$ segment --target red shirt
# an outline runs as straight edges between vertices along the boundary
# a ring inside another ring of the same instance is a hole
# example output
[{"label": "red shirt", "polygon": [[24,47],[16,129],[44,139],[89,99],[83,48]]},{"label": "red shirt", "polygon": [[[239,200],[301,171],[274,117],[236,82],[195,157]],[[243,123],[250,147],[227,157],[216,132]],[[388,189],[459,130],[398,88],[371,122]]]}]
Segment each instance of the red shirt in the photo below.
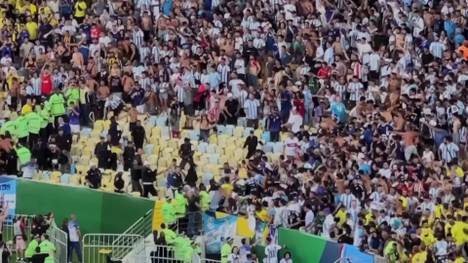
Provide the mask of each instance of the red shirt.
[{"label": "red shirt", "polygon": [[90,34],[92,39],[98,39],[100,35],[101,31],[98,26],[92,26],[91,31],[90,29]]},{"label": "red shirt", "polygon": [[321,67],[318,72],[317,75],[318,77],[322,79],[329,78],[331,74],[331,68],[327,67]]},{"label": "red shirt", "polygon": [[305,113],[305,109],[304,102],[302,100],[298,99],[294,99],[293,103],[296,108],[296,109],[301,116],[304,117]]},{"label": "red shirt", "polygon": [[42,74],[41,79],[41,89],[42,95],[43,95],[47,96],[51,94],[52,90],[52,78],[50,74]]}]

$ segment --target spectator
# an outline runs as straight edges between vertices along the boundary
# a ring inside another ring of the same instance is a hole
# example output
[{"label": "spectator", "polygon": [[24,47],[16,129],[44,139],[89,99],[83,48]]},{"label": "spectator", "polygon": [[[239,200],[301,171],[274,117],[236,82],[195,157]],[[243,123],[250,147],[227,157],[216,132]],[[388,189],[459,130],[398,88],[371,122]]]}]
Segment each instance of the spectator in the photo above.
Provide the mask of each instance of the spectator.
[{"label": "spectator", "polygon": [[[70,173],[72,160],[103,169],[130,171],[133,191],[152,192],[153,186],[143,191],[141,181],[152,185],[155,179],[142,165],[146,162],[167,167],[167,185],[182,204],[186,194],[179,193],[184,187],[200,194],[200,206],[235,213],[249,212],[264,222],[305,229],[328,238],[358,245],[363,249],[385,256],[391,261],[436,261],[446,241],[458,244],[447,260],[460,260],[465,240],[463,233],[466,212],[462,201],[466,193],[467,119],[466,85],[468,80],[466,6],[464,1],[301,1],[186,1],[126,1],[119,3],[98,1],[89,6],[89,1],[50,1],[1,4],[0,21],[2,32],[0,52],[0,98],[0,174],[35,177],[34,159],[39,172]],[[229,125],[249,127],[265,133],[255,141],[266,141],[264,146],[247,147],[249,160],[230,144],[232,134],[237,144],[243,129]],[[221,163],[230,162],[221,172],[212,167],[220,164],[213,155],[206,163],[205,144],[190,141],[199,132],[201,140],[215,145]],[[171,167],[169,153],[180,133],[188,135],[179,152],[180,167]],[[81,155],[83,146],[99,134],[108,135],[95,145],[95,158]],[[164,159],[155,164],[154,149],[162,145]],[[200,181],[209,186],[209,202],[203,200]],[[173,138],[167,133],[166,120],[171,124]],[[290,132],[285,137],[283,126]],[[180,211],[187,207],[178,205]]]},{"label": "spectator", "polygon": [[118,172],[115,176],[114,181],[114,188],[116,193],[124,193],[125,182],[122,177],[122,172]]},{"label": "spectator", "polygon": [[77,257],[80,263],[81,261],[82,263],[82,256],[80,246],[80,240],[81,234],[78,222],[75,215],[71,213],[70,218],[70,219],[68,222],[69,247],[68,254],[67,252],[68,258],[68,263],[69,261],[70,263],[73,256],[73,251],[75,251]]},{"label": "spectator", "polygon": [[246,158],[246,159],[250,159],[254,154],[257,148],[259,142],[257,137],[254,135],[254,131],[252,130],[249,135],[246,139],[243,147],[246,148],[247,146],[248,152]]},{"label": "spectator", "polygon": [[102,175],[100,170],[95,166],[91,166],[90,170],[88,170],[86,178],[86,181],[90,188],[94,189],[98,189],[101,187],[102,179]]},{"label": "spectator", "polygon": [[145,197],[149,197],[149,193],[151,196],[156,197],[157,193],[154,185],[156,178],[156,172],[150,169],[149,167],[149,163],[145,162],[141,170],[141,174],[142,196]]}]

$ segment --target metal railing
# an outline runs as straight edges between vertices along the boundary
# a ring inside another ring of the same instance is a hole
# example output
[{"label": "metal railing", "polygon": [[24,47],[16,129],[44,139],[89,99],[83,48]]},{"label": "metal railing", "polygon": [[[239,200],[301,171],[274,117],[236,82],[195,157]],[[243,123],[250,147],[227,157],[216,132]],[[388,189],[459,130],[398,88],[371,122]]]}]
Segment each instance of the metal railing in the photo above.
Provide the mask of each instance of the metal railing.
[{"label": "metal railing", "polygon": [[56,226],[55,222],[48,228],[47,233],[49,236],[50,241],[54,244],[56,251],[55,249],[54,256],[55,262],[67,262],[68,258],[68,236],[66,232]]},{"label": "metal railing", "polygon": [[[83,263],[106,263],[111,262],[114,252],[117,252],[125,255],[133,250],[135,245],[139,242],[143,242],[144,238],[140,235],[134,234],[85,234],[83,237],[83,246],[82,251],[83,259]],[[118,238],[120,240],[116,242]]]},{"label": "metal railing", "polygon": [[136,235],[140,236],[144,238],[152,234],[152,211],[154,210],[150,210],[145,213],[145,215],[140,218],[126,230],[117,238],[113,241],[112,245],[114,248],[112,255],[112,260],[121,260],[130,252],[125,249],[126,246],[136,246],[136,243],[141,240],[132,240],[136,242],[131,244],[125,243],[130,240],[126,237],[129,235]]},{"label": "metal railing", "polygon": [[[67,262],[67,249],[68,237],[66,233],[62,230],[56,226],[55,222],[52,223],[47,230],[45,234],[49,235],[49,239],[54,245],[56,249],[54,255],[55,262]],[[2,237],[4,241],[12,241],[10,242],[6,242],[9,249],[16,254],[15,245],[16,237],[14,231],[14,221],[8,220],[3,222],[2,229]],[[26,219],[25,233],[26,238],[25,242],[31,241],[32,237],[31,231],[32,229],[32,221],[35,216],[29,215],[17,214],[16,219],[22,218]]]},{"label": "metal railing", "polygon": [[[5,220],[2,225],[2,238],[5,242],[8,241],[13,241],[11,242],[7,242],[8,247],[10,251],[14,251],[14,243],[16,236],[15,238],[14,227],[14,221],[12,220]],[[24,218],[26,219],[26,223],[25,232],[26,238],[25,243],[31,237],[32,219],[35,217],[30,215],[16,214],[16,219],[20,218]]]},{"label": "metal railing", "polygon": [[222,262],[218,260],[202,258],[199,254],[193,253],[192,257],[183,259],[177,257],[175,248],[171,246],[157,245],[152,245],[149,249],[148,257],[145,259],[140,259],[139,263],[140,262],[151,263],[163,263],[161,262],[170,263],[210,263],[219,263]]}]

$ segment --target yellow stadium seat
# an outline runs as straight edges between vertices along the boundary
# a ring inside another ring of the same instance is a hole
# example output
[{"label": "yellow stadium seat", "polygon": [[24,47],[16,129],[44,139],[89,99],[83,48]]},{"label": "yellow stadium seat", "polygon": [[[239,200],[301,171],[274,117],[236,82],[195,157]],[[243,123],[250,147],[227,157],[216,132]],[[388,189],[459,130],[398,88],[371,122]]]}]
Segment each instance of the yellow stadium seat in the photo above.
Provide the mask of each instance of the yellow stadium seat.
[{"label": "yellow stadium seat", "polygon": [[71,185],[75,185],[76,186],[80,184],[80,177],[77,175],[73,175],[71,176],[70,177],[70,183]]},{"label": "yellow stadium seat", "polygon": [[97,120],[94,122],[93,131],[96,131],[101,132],[103,129],[104,125],[104,121],[102,120]]},{"label": "yellow stadium seat", "polygon": [[257,129],[254,131],[254,135],[258,137],[257,138],[261,139],[264,131],[262,130],[264,129],[259,129],[261,128]]},{"label": "yellow stadium seat", "polygon": [[177,151],[179,147],[179,142],[178,140],[170,139],[172,140],[168,140],[168,144],[167,147]]},{"label": "yellow stadium seat", "polygon": [[58,184],[60,183],[61,172],[57,171],[53,171],[50,175],[50,180],[49,180],[51,183]]},{"label": "yellow stadium seat", "polygon": [[229,160],[233,157],[231,157],[224,155],[222,156],[220,156],[219,161],[220,164],[225,164],[223,163],[229,162]]},{"label": "yellow stadium seat", "polygon": [[160,144],[156,144],[158,145],[154,145],[153,150],[153,154],[159,155],[158,154],[160,153],[160,149],[162,152],[162,148]]},{"label": "yellow stadium seat", "polygon": [[280,135],[280,140],[284,142],[288,137],[289,136],[288,133],[282,132]]},{"label": "yellow stadium seat", "polygon": [[146,160],[151,164],[156,164],[158,157],[158,156],[153,154],[148,156],[147,156]]},{"label": "yellow stadium seat", "polygon": [[211,134],[208,139],[208,142],[211,144],[218,144],[218,140],[219,142],[218,138],[216,134]]},{"label": "yellow stadium seat", "polygon": [[180,136],[182,138],[189,138],[190,136],[190,130],[184,129],[182,131],[181,129]]},{"label": "yellow stadium seat", "polygon": [[164,148],[167,147],[168,144],[168,140],[167,139],[159,138],[158,141],[158,143],[157,143],[160,147]]},{"label": "yellow stadium seat", "polygon": [[279,160],[279,156],[282,154],[278,153],[266,153],[266,155],[270,161],[275,161]]},{"label": "yellow stadium seat", "polygon": [[86,175],[87,171],[87,169],[85,165],[76,165],[76,169],[77,173],[79,176],[83,176]]},{"label": "yellow stadium seat", "polygon": [[90,156],[88,155],[82,155],[79,160],[79,163],[83,164],[86,165],[84,164],[89,164],[90,158]]},{"label": "yellow stadium seat", "polygon": [[104,130],[108,130],[110,127],[110,120],[105,120],[102,122],[102,126]]},{"label": "yellow stadium seat", "polygon": [[211,153],[209,154],[217,152],[217,147],[219,147],[215,144],[209,144],[207,148],[207,153]]},{"label": "yellow stadium seat", "polygon": [[234,137],[239,138],[243,137],[244,129],[243,127],[239,127],[239,126],[235,128],[233,134]]},{"label": "yellow stadium seat", "polygon": [[214,164],[208,164],[206,165],[207,169],[207,172],[209,172],[213,174],[214,175],[218,175],[220,173],[220,169],[218,168],[221,166]]},{"label": "yellow stadium seat", "polygon": [[151,136],[156,138],[160,138],[161,136],[161,127],[155,126],[156,127],[152,127],[151,130]]},{"label": "yellow stadium seat", "polygon": [[218,136],[218,144],[219,146],[223,146],[227,145],[227,140],[229,136],[225,134],[221,134],[219,135]]},{"label": "yellow stadium seat", "polygon": [[95,130],[93,130],[90,135],[90,137],[95,138],[99,138],[101,134],[101,131]]},{"label": "yellow stadium seat", "polygon": [[135,197],[140,197],[141,196],[140,192],[130,192],[131,195]]},{"label": "yellow stadium seat", "polygon": [[206,154],[201,154],[199,162],[202,163],[208,163],[208,155]]},{"label": "yellow stadium seat", "polygon": [[92,165],[97,166],[98,165],[98,161],[97,158],[92,158],[90,161],[89,166],[94,166]]}]

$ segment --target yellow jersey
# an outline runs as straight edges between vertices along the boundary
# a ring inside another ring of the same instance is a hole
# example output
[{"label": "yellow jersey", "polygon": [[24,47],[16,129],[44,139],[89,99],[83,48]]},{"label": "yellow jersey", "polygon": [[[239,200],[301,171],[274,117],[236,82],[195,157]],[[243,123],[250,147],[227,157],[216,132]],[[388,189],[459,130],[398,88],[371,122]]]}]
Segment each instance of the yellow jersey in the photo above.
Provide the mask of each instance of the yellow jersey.
[{"label": "yellow jersey", "polygon": [[87,6],[86,2],[82,1],[79,1],[75,3],[74,7],[75,11],[74,16],[80,18],[85,17],[86,13]]},{"label": "yellow jersey", "polygon": [[425,263],[427,258],[427,252],[425,251],[421,251],[423,252],[419,252],[415,254],[414,254],[411,260],[412,263]]},{"label": "yellow jersey", "polygon": [[30,40],[33,41],[37,39],[38,33],[38,25],[37,23],[33,21],[30,21],[26,23],[26,29],[29,35]]}]

